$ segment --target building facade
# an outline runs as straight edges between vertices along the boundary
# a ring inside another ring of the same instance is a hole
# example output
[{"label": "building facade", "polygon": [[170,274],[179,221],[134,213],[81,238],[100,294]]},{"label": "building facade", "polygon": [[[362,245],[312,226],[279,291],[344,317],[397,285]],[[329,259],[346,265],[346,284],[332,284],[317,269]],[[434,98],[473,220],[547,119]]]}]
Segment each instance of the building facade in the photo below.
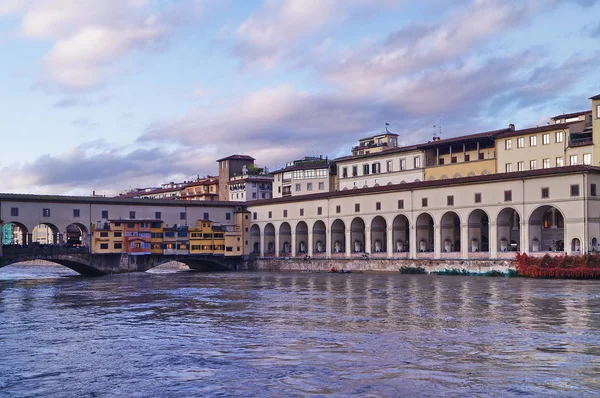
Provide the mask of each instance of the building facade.
[{"label": "building facade", "polygon": [[327,158],[306,156],[304,158],[287,163],[286,167],[271,173],[274,177],[273,186],[273,197],[276,198],[294,196],[318,194],[335,190],[335,174],[332,170],[332,163]]}]

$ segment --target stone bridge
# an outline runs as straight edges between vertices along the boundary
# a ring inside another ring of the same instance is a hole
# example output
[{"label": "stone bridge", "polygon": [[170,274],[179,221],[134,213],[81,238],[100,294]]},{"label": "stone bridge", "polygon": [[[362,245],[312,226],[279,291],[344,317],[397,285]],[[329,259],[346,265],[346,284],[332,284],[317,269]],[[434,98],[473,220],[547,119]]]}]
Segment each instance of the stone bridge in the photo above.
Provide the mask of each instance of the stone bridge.
[{"label": "stone bridge", "polygon": [[12,264],[28,261],[43,260],[53,262],[69,268],[82,275],[93,276],[133,272],[144,272],[158,266],[170,262],[175,261],[185,264],[193,270],[204,271],[233,271],[247,269],[247,261],[241,257],[225,257],[193,255],[149,255],[137,256],[125,254],[91,254],[86,247],[72,247],[52,246],[48,247],[40,246],[38,247],[4,247],[0,260],[0,268]]}]

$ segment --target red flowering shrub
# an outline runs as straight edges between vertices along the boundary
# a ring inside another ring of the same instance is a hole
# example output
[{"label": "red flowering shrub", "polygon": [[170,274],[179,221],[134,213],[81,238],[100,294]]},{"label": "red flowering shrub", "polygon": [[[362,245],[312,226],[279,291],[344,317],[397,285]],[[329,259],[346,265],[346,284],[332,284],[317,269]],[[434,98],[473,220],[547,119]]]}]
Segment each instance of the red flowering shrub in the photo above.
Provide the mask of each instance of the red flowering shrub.
[{"label": "red flowering shrub", "polygon": [[516,267],[518,275],[527,277],[538,278],[600,278],[600,255],[596,254],[576,255],[572,256],[564,255],[552,257],[547,254],[542,257],[533,257],[526,254],[516,253]]}]

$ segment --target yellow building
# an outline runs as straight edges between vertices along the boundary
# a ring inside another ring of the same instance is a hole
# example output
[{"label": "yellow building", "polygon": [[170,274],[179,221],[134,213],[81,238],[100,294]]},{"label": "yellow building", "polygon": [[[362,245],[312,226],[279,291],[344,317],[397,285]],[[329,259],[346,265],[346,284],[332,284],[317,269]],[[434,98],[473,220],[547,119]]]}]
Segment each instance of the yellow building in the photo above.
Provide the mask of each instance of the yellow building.
[{"label": "yellow building", "polygon": [[198,220],[196,227],[189,227],[190,254],[219,255],[224,255],[225,249],[225,241],[223,228],[219,226],[215,226],[213,222],[209,220]]},{"label": "yellow building", "polygon": [[151,245],[151,254],[163,254],[163,221],[157,222],[159,221],[150,223]]},{"label": "yellow building", "polygon": [[103,223],[99,223],[96,225],[92,225],[92,254],[117,254],[123,251],[124,224],[120,222],[114,222],[108,221]]}]

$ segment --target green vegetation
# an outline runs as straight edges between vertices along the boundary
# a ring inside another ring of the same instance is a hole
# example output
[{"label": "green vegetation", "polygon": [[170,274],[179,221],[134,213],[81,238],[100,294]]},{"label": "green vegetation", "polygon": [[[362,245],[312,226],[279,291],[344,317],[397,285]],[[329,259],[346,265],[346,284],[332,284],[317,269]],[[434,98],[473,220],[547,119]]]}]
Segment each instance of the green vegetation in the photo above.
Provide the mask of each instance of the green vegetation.
[{"label": "green vegetation", "polygon": [[422,267],[414,267],[403,266],[399,267],[399,272],[402,274],[427,274],[427,271]]}]

